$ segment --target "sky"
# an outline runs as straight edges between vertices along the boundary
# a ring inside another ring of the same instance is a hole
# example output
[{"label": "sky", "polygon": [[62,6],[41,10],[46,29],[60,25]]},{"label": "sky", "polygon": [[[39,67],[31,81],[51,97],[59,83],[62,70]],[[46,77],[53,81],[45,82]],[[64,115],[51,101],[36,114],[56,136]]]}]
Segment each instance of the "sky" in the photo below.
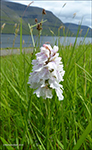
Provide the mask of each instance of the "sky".
[{"label": "sky", "polygon": [[[92,12],[91,14],[92,10],[92,4],[91,0],[73,0],[69,1],[71,0],[66,1],[64,0],[60,1],[56,0],[52,1],[54,0],[49,0],[45,1],[41,0],[40,1],[38,0],[34,0],[34,2],[29,6],[36,6],[42,8],[46,9],[44,10],[48,10],[50,11],[56,16],[64,23],[71,23],[80,24],[82,21],[82,25],[84,25],[88,26],[92,28]],[[23,0],[25,1],[19,0],[9,0],[7,1],[15,2],[27,5],[31,2],[33,1],[27,0]]]}]

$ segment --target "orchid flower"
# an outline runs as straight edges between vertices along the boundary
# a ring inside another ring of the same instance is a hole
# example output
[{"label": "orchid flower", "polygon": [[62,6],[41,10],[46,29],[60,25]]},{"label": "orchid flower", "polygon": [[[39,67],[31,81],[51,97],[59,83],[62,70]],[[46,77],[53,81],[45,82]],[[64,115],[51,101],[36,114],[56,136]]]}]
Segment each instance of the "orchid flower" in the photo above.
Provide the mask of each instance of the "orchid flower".
[{"label": "orchid flower", "polygon": [[64,80],[63,77],[65,73],[65,71],[63,69],[63,65],[61,61],[61,57],[59,57],[59,53],[57,53],[58,51],[58,46],[54,46],[53,49],[49,44],[45,44],[39,49],[41,50],[40,52],[36,54],[36,59],[31,61],[33,66],[32,71],[29,76],[29,79],[28,84],[30,84],[30,88],[31,88],[35,89],[34,94],[36,93],[37,97],[38,97],[42,96],[45,100],[47,98],[51,98],[53,97],[52,92],[53,88],[54,89],[56,93],[59,100],[63,100],[64,99],[63,92],[63,86],[59,83]]}]

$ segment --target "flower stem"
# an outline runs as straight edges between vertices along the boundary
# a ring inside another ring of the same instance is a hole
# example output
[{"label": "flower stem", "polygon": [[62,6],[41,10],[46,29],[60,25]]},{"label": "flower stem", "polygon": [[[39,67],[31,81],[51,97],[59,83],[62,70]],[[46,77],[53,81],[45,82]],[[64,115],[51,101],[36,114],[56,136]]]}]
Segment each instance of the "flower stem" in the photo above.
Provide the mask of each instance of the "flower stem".
[{"label": "flower stem", "polygon": [[50,103],[49,99],[47,99],[45,104],[46,112],[46,149],[50,150],[49,149],[50,147],[49,140],[49,131],[51,130],[49,130],[50,116]]}]

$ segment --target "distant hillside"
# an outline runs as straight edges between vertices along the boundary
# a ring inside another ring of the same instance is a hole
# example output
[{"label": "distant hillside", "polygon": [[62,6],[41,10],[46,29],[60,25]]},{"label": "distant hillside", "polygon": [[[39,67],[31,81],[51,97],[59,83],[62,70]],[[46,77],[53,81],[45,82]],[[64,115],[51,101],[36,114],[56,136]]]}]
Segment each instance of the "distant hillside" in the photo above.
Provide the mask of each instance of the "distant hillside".
[{"label": "distant hillside", "polygon": [[[20,23],[20,19],[27,6],[25,5],[24,5],[17,3],[2,1],[1,6],[1,24],[6,23],[6,25],[3,31],[3,33],[14,33],[14,24],[16,23]],[[41,8],[35,7],[29,6],[31,7],[28,7],[23,17],[23,34],[29,34],[28,22],[29,23],[32,25],[36,24],[35,23],[35,18],[39,19],[38,20],[38,22],[40,22],[42,18],[42,11],[43,9]],[[58,36],[58,29],[62,24],[63,26],[63,22],[55,16],[52,12],[48,11],[46,11],[46,15],[44,15],[43,20],[47,19],[47,22],[44,23],[42,29],[43,27],[42,34],[43,35],[51,35],[50,29],[51,30],[52,30],[56,36],[57,34]],[[35,26],[34,33],[36,36],[38,32]],[[60,30],[60,35],[63,35],[63,29]],[[67,26],[65,29],[65,32],[67,32]],[[70,34],[72,34],[71,30],[69,33]]]},{"label": "distant hillside", "polygon": [[[70,36],[76,36],[77,31],[78,29],[78,25],[69,23],[65,23],[65,24],[59,19],[51,12],[50,11],[46,11],[46,15],[44,15],[43,20],[47,19],[47,20],[43,25],[42,35],[52,35],[54,33],[57,37],[58,33],[60,36],[65,36],[63,35]],[[22,16],[27,6],[17,3],[2,1],[1,2],[1,16],[0,25],[3,25],[1,24],[6,23],[6,26],[4,28],[3,33],[14,33],[14,25],[15,23],[19,23],[20,25],[20,19]],[[29,23],[32,25],[36,24],[35,23],[35,18],[39,19],[38,20],[38,22],[40,22],[42,18],[42,10],[44,9],[40,8],[31,6],[29,7],[28,7],[23,17],[23,22],[22,20],[23,26],[23,34],[29,34],[28,22]],[[81,36],[85,36],[85,35],[87,31],[88,27],[84,26],[81,26],[82,31]],[[34,35],[37,35],[38,33],[37,28],[36,30],[36,26],[33,30]],[[89,31],[87,36],[92,36],[92,31],[89,27]],[[65,26],[65,29],[61,27],[61,30],[60,27],[61,26]],[[59,28],[60,30],[58,30]],[[51,32],[52,31],[54,32]],[[79,35],[80,37],[80,34]]]},{"label": "distant hillside", "polygon": [[[79,35],[84,37],[86,34],[87,33],[87,30],[89,30],[87,35],[88,37],[92,37],[92,29],[87,26],[82,25],[80,29],[80,34]],[[80,26],[72,23],[64,23],[64,25],[68,28],[69,28],[70,31],[73,32],[76,36],[79,27]],[[89,29],[88,28],[89,28]]]}]

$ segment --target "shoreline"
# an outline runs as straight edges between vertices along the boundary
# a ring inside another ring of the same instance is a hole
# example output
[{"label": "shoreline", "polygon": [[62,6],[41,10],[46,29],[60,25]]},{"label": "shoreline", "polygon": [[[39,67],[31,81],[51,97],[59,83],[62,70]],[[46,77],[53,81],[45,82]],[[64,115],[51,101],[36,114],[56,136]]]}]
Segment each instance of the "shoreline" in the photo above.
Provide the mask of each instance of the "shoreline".
[{"label": "shoreline", "polygon": [[[9,55],[20,54],[20,48],[15,48],[17,49],[6,49],[0,50],[0,56],[5,56]],[[33,52],[33,48],[32,47],[30,48],[25,48],[27,49],[23,48],[22,51],[23,54],[25,51],[26,55],[28,53],[32,53]]]},{"label": "shoreline", "polygon": [[[14,35],[15,36],[15,34],[14,33],[0,33],[1,35],[4,35],[5,34],[5,35]],[[55,37],[60,37],[60,36],[65,38],[65,37],[72,37],[67,35],[67,36],[64,36],[64,35],[57,35]],[[41,35],[42,37],[46,36],[46,37],[52,37],[52,34],[51,35]],[[30,34],[22,34],[22,36],[32,36]],[[92,38],[92,36],[86,36],[86,38]],[[39,36],[37,34],[34,34],[34,36]],[[72,36],[73,38],[76,38],[76,36]],[[81,36],[81,38],[84,38],[85,36]],[[17,34],[18,36],[20,36],[20,34]],[[77,37],[80,38],[80,35]],[[54,37],[54,36],[53,36]]]}]

